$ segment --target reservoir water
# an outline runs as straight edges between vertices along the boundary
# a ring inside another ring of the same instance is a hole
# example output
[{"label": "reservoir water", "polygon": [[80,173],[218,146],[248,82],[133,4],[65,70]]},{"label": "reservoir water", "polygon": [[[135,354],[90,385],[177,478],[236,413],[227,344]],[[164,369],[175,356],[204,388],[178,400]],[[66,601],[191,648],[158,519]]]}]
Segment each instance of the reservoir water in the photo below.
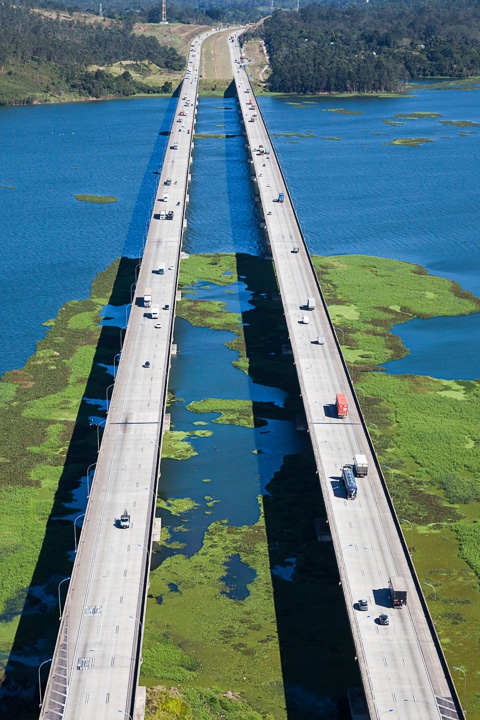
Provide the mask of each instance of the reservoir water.
[{"label": "reservoir water", "polygon": [[[478,231],[478,185],[480,169],[480,134],[476,125],[479,121],[477,85],[452,87],[447,83],[418,85],[406,98],[259,98],[312,250],[322,254],[361,253],[395,258],[418,263],[480,295],[480,237]],[[160,99],[135,100],[7,108],[0,108],[0,214],[1,288],[0,373],[21,366],[45,331],[41,324],[54,316],[65,300],[86,297],[92,278],[121,253],[134,257],[141,249],[166,138],[158,133],[168,130],[175,101]],[[193,252],[238,250],[258,253],[254,215],[242,202],[252,198],[248,166],[240,159],[243,143],[234,99],[201,99],[196,133],[229,137],[197,139],[193,169],[197,190],[190,205],[186,249]],[[99,205],[75,201],[74,194],[115,195],[118,203]],[[423,138],[431,141],[416,147],[389,145],[394,139]],[[17,309],[33,296],[26,313]],[[418,117],[414,113],[438,113],[438,117]]]},{"label": "reservoir water", "polygon": [[[364,253],[418,262],[480,294],[480,251],[476,215],[480,141],[475,126],[444,125],[440,122],[477,122],[476,91],[419,88],[408,98],[295,99],[261,98],[261,104],[276,143],[312,250],[321,254]],[[141,249],[165,144],[165,135],[174,105],[170,100],[143,100],[0,109],[0,132],[2,139],[1,216],[2,284],[0,372],[21,366],[44,331],[41,323],[55,315],[65,300],[85,297],[94,276],[120,254],[136,257]],[[211,396],[283,404],[286,395],[276,388],[256,383],[230,364],[237,354],[223,346],[232,334],[198,327],[178,319],[174,335],[181,353],[173,359],[170,387],[178,401],[170,408],[174,429],[194,433],[200,419],[212,435],[188,435],[197,454],[186,461],[167,460],[162,464],[161,497],[167,502],[188,499],[195,504],[182,519],[164,514],[170,542],[162,561],[175,553],[189,560],[201,549],[207,529],[217,520],[236,527],[256,524],[260,514],[258,496],[262,494],[268,525],[281,529],[269,546],[274,586],[284,601],[276,608],[279,634],[291,667],[284,667],[291,718],[333,718],[336,707],[328,691],[348,682],[351,671],[331,682],[332,667],[344,668],[342,602],[328,550],[315,541],[314,521],[322,512],[315,475],[299,467],[301,498],[296,485],[290,496],[278,474],[305,445],[292,420],[267,420],[266,426],[249,428],[213,423],[218,414],[193,414],[185,408],[189,402]],[[201,99],[194,158],[185,251],[263,254],[263,246],[235,100]],[[439,331],[448,335],[445,324],[416,336],[415,325],[404,343],[412,349],[410,372],[450,373],[463,378],[464,366],[443,362],[452,347],[443,342],[436,351],[436,365],[427,363]],[[256,573],[233,552],[221,569],[225,595],[235,603],[247,598]],[[235,313],[248,309],[252,296],[243,281],[228,289],[202,285],[192,289],[198,297],[221,300]],[[306,597],[298,605],[302,621],[296,628],[291,613],[296,583],[308,576],[321,555],[322,591]],[[77,192],[116,196],[119,202],[108,205],[81,203],[73,198]],[[406,137],[434,140],[412,148],[386,144]],[[300,544],[296,518],[314,511]],[[162,607],[185,590],[171,579]],[[322,630],[327,651],[318,654],[315,633]],[[35,298],[32,309],[25,313],[23,300],[25,289]],[[296,554],[298,546],[314,548],[307,562]],[[449,318],[448,323],[470,322],[470,338],[476,318]],[[319,595],[332,610],[318,612]],[[420,112],[439,113],[442,118],[411,115]],[[466,351],[464,342],[461,350],[473,358],[477,345]],[[323,656],[331,666],[318,670]],[[327,587],[333,576],[335,588]]]}]

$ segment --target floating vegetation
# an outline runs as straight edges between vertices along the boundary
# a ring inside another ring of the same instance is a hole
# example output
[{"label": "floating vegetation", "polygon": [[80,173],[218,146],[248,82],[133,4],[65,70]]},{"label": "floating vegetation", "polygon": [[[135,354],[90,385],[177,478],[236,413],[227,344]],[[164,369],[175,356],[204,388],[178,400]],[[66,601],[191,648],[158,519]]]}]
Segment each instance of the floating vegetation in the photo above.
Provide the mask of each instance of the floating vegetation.
[{"label": "floating vegetation", "polygon": [[467,121],[463,120],[464,121],[441,121],[439,122],[443,125],[449,125],[462,128],[475,127],[480,127],[480,123],[471,121]]},{"label": "floating vegetation", "polygon": [[203,413],[221,413],[220,417],[213,420],[213,422],[223,424],[230,424],[243,426],[253,428],[255,424],[254,420],[252,404],[251,400],[233,400],[209,398],[199,401],[192,401],[186,408],[192,412]]},{"label": "floating vegetation", "polygon": [[382,122],[389,125],[394,126],[400,126],[404,125],[404,122],[400,121],[396,121],[383,119]]},{"label": "floating vegetation", "polygon": [[5,189],[15,190],[17,189],[16,186],[12,185],[0,185],[0,188]]},{"label": "floating vegetation", "polygon": [[411,147],[417,147],[423,144],[428,143],[433,143],[434,141],[428,138],[398,138],[384,144],[389,145],[393,145]]},{"label": "floating vegetation", "polygon": [[116,197],[112,196],[105,196],[85,194],[77,194],[73,196],[76,198],[74,199],[84,202],[99,204],[104,204],[113,203],[118,201]]},{"label": "floating vegetation", "polygon": [[439,113],[423,112],[414,112],[412,113],[398,113],[393,116],[396,118],[402,118],[407,121],[414,120],[429,118],[434,118],[443,117],[443,115]]},{"label": "floating vegetation", "polygon": [[227,134],[217,133],[200,133],[194,135],[194,139],[223,139],[227,138]]},{"label": "floating vegetation", "polygon": [[334,137],[322,136],[322,140],[331,141],[341,141],[341,137]]},{"label": "floating vegetation", "polygon": [[281,132],[279,133],[273,133],[273,137],[296,137],[301,138],[316,137],[315,134],[311,133],[305,133]]},{"label": "floating vegetation", "polygon": [[323,109],[322,112],[328,112],[336,114],[340,114],[346,116],[363,114],[363,111],[350,111],[343,108],[326,108],[328,109]]}]

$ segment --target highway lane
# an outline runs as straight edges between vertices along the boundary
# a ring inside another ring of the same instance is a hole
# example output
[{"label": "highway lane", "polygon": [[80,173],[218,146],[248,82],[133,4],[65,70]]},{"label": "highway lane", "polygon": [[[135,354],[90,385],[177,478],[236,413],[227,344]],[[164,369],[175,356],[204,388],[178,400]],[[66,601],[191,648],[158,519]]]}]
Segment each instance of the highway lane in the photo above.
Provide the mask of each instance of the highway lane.
[{"label": "highway lane", "polygon": [[[148,575],[168,380],[179,267],[196,107],[200,48],[204,35],[192,42],[187,73],[183,82],[161,174],[134,299],[123,344],[122,352],[82,530],[40,715],[41,719],[110,720],[135,715],[134,702],[140,664],[146,586]],[[160,305],[159,319],[151,318],[151,308],[144,307],[143,298],[146,286],[152,288],[152,305]],[[129,529],[118,528],[118,520],[125,508],[132,518]],[[174,210],[173,220],[160,219],[161,210]],[[158,267],[165,263],[165,274],[159,274]],[[189,114],[179,116],[181,110]],[[165,184],[169,177],[172,185]],[[169,197],[163,201],[165,191]]]},{"label": "highway lane", "polygon": [[[272,145],[245,72],[240,66],[240,51],[236,42],[229,45],[240,104],[253,160],[252,166],[263,208],[307,419],[336,554],[350,622],[371,718],[378,718],[391,709],[400,720],[429,720],[458,717],[459,704],[447,669],[436,644],[413,577],[397,525],[394,520],[336,341]],[[358,478],[358,499],[346,500],[340,470],[341,466],[352,461],[356,453],[367,455],[369,465],[368,478]],[[408,606],[400,610],[392,610],[388,594],[388,577],[397,575],[404,576],[408,590]],[[349,414],[346,420],[337,419],[334,409],[336,392],[345,392],[349,403]],[[364,596],[369,601],[369,612],[359,612],[355,604]],[[389,614],[390,626],[380,626],[377,618],[382,613]],[[307,297],[315,297],[316,307],[312,312],[305,309]],[[261,145],[272,149],[268,157],[255,151]],[[317,336],[325,334],[325,345],[318,344]],[[283,204],[277,201],[280,191],[286,196]],[[300,321],[305,314],[310,319],[307,325]]]}]

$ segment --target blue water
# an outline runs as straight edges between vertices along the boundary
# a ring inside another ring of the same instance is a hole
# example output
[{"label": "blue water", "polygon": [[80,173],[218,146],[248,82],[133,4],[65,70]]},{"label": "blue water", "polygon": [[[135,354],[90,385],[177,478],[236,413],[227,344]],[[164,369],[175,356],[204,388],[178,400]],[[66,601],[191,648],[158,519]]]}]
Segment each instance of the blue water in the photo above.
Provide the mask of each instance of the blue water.
[{"label": "blue water", "polygon": [[[310,99],[258,98],[271,133],[313,133],[314,137],[276,137],[274,141],[312,249],[323,255],[359,253],[393,258],[421,264],[433,272],[458,281],[465,288],[480,294],[480,235],[478,231],[478,185],[480,178],[480,128],[467,128],[468,136],[462,137],[462,128],[440,124],[440,121],[479,120],[479,91],[431,90],[427,84],[416,88],[408,98],[356,98],[336,99],[325,97]],[[444,117],[411,120],[396,128],[382,121],[403,121],[395,113],[439,112]],[[424,137],[435,141],[415,148],[387,145],[393,138]],[[349,116],[328,112],[327,108],[342,108],[362,114]],[[340,141],[324,140],[323,137],[341,137]]]},{"label": "blue water", "polygon": [[437,317],[425,320],[417,318],[405,324],[394,326],[392,331],[401,337],[405,346],[411,349],[407,357],[384,364],[389,373],[398,374],[409,373],[429,376],[451,380],[456,379],[471,380],[480,378],[480,313],[467,316],[453,317]]},{"label": "blue water", "polygon": [[239,554],[235,554],[228,558],[225,564],[226,575],[219,579],[225,584],[227,589],[221,592],[230,599],[238,601],[243,601],[250,595],[248,585],[254,581],[257,575],[256,571],[247,564],[242,561]]},{"label": "blue water", "polygon": [[[418,263],[480,294],[480,238],[478,232],[478,186],[480,170],[480,134],[475,127],[466,129],[440,124],[440,120],[478,120],[478,90],[430,89],[428,83],[416,87],[408,98],[260,98],[259,102],[272,133],[311,133],[314,137],[274,137],[311,249],[321,254],[358,253],[390,257]],[[26,107],[0,108],[0,211],[1,291],[0,372],[22,366],[46,331],[41,324],[56,314],[65,301],[87,297],[92,279],[122,253],[133,257],[140,254],[167,137],[157,134],[168,129],[176,101],[149,99]],[[253,202],[253,192],[235,99],[200,99],[197,132],[229,134],[227,138],[196,139],[192,173],[196,188],[189,207],[185,249],[191,252],[231,251],[263,254],[264,247]],[[83,193],[115,195],[119,202],[101,206],[76,201],[73,195]],[[425,137],[435,141],[413,149],[384,144],[399,137]],[[444,117],[408,121],[393,117],[396,113],[437,112]],[[347,115],[324,112],[332,107],[362,113]],[[451,372],[448,357],[444,369],[438,359],[436,373]],[[383,119],[405,123],[397,128],[384,123]],[[341,137],[340,141],[324,140],[328,137]]]},{"label": "blue water", "polygon": [[[64,302],[88,296],[92,279],[120,255],[136,256],[141,250],[164,149],[167,137],[157,134],[168,129],[175,102],[164,99],[146,99],[131,101],[97,102],[10,108],[0,107],[0,251],[1,255],[0,332],[0,374],[9,369],[21,367],[45,332],[42,323],[55,316]],[[119,199],[115,204],[99,205],[77,201],[74,194],[112,195]]]},{"label": "blue water", "polygon": [[245,150],[245,140],[235,99],[212,99],[204,98],[199,101],[196,130],[197,134],[226,134],[234,137],[195,139],[194,161],[192,167],[192,176],[195,180],[195,193],[191,193],[184,247],[187,252],[243,252],[253,254],[261,254],[264,248],[262,239],[258,230],[258,217],[254,208],[254,193],[250,178],[251,174]]}]

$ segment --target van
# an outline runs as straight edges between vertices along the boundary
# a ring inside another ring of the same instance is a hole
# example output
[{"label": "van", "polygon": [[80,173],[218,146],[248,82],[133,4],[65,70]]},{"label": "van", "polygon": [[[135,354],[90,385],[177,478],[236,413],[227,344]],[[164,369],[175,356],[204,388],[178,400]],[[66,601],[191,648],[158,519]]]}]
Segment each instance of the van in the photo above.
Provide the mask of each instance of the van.
[{"label": "van", "polygon": [[169,195],[168,193],[164,193],[163,196],[163,202],[167,202],[169,199]]},{"label": "van", "polygon": [[317,338],[317,343],[320,345],[324,345],[325,341],[325,337],[323,334],[319,334]]},{"label": "van", "polygon": [[309,317],[307,316],[303,316],[302,319],[302,323],[305,324],[309,324]]},{"label": "van", "polygon": [[162,210],[160,212],[160,218],[161,220],[165,219],[165,212],[166,211]]}]

